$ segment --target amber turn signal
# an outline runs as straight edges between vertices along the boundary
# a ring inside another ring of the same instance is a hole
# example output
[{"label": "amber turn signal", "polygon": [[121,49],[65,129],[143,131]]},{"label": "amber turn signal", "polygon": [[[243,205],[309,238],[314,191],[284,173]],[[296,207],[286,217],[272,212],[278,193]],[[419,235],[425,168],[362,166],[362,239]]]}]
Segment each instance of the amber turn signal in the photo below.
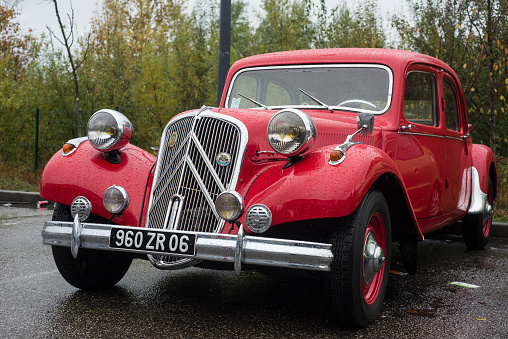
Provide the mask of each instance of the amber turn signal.
[{"label": "amber turn signal", "polygon": [[330,154],[330,161],[335,162],[337,162],[341,160],[344,155],[342,152],[342,151],[334,149]]},{"label": "amber turn signal", "polygon": [[71,151],[75,149],[75,146],[73,144],[67,143],[63,145],[63,153],[66,154],[70,153]]}]

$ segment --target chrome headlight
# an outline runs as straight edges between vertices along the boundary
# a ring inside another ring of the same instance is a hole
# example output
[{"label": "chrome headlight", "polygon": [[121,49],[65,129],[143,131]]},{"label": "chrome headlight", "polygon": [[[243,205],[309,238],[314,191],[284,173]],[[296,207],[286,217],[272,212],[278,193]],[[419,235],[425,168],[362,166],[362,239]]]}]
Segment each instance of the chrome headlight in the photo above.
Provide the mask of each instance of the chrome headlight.
[{"label": "chrome headlight", "polygon": [[314,123],[310,117],[302,111],[295,109],[283,109],[274,115],[268,124],[267,135],[268,140],[272,148],[277,152],[286,156],[293,156],[301,154],[308,150],[314,144],[316,133],[316,128]]},{"label": "chrome headlight", "polygon": [[107,211],[114,215],[118,215],[124,212],[127,208],[129,204],[129,197],[126,191],[123,187],[119,186],[113,185],[106,190],[103,197],[103,204]]},{"label": "chrome headlight", "polygon": [[219,195],[215,203],[215,207],[218,214],[222,219],[229,221],[234,221],[238,219],[243,213],[244,209],[244,203],[243,199],[240,194],[235,191],[225,191]]},{"label": "chrome headlight", "polygon": [[87,125],[87,133],[89,141],[96,149],[103,152],[107,152],[114,149],[118,149],[126,145],[129,141],[132,135],[133,129],[132,125],[128,118],[116,111],[108,109],[103,109],[93,114],[90,118]]}]

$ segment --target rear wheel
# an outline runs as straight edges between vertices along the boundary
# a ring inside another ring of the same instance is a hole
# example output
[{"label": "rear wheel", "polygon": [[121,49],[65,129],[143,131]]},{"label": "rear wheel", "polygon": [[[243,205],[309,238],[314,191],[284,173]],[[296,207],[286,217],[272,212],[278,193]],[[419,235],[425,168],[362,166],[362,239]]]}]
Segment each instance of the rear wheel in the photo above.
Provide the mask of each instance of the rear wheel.
[{"label": "rear wheel", "polygon": [[[490,233],[492,221],[492,214],[487,220],[483,212],[480,214],[475,214],[467,215],[463,218],[462,222],[463,238],[466,245],[470,250],[479,250],[484,249],[487,244],[490,237]],[[493,185],[490,176],[488,180],[487,199],[488,203],[493,207]]]},{"label": "rear wheel", "polygon": [[[61,275],[68,283],[77,288],[85,290],[92,290],[108,288],[114,285],[121,280],[128,270],[133,258],[121,253],[86,249],[82,248],[79,250],[77,258],[74,258],[69,247],[52,246],[53,256],[57,267]],[[70,207],[66,205],[56,204],[52,220],[57,221],[72,221],[72,217],[70,211]],[[92,219],[100,217],[91,215],[88,221],[93,222],[98,222]]]},{"label": "rear wheel", "polygon": [[391,254],[391,234],[390,217],[387,202],[379,191],[369,191],[359,208],[350,216],[340,219],[336,228],[330,236],[334,257],[331,267],[331,271],[325,274],[325,281],[332,309],[338,322],[343,326],[357,328],[366,326],[376,319],[381,309],[387,284]]}]

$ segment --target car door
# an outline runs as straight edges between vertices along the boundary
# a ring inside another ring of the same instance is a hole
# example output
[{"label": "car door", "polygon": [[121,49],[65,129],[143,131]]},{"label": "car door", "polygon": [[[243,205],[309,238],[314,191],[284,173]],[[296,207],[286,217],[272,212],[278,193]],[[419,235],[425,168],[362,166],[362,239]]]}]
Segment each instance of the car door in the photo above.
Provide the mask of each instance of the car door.
[{"label": "car door", "polygon": [[453,76],[447,72],[443,72],[441,81],[442,87],[442,109],[444,112],[445,127],[446,162],[444,210],[445,212],[459,215],[465,212],[469,200],[471,156],[469,139],[466,135],[467,131],[466,110],[464,102],[461,98],[462,92],[459,87]]},{"label": "car door", "polygon": [[[439,70],[425,65],[413,65],[406,74],[403,113],[400,123],[399,137],[411,143],[412,154],[410,161],[405,161],[411,167],[403,171],[404,179],[415,214],[418,219],[427,219],[445,214],[445,197],[446,149],[444,143],[444,133],[440,119],[439,100]],[[426,223],[421,223],[424,227]]]}]

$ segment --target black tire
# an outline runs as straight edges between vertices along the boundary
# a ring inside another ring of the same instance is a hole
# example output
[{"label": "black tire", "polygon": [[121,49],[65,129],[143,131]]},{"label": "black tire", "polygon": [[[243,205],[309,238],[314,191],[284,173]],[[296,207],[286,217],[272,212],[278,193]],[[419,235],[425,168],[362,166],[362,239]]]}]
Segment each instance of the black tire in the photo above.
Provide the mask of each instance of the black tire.
[{"label": "black tire", "polygon": [[[386,201],[381,193],[377,191],[369,191],[356,211],[349,216],[339,219],[336,229],[332,232],[330,239],[334,256],[330,272],[325,273],[325,286],[333,313],[337,321],[343,326],[353,328],[364,328],[376,319],[382,306],[388,280],[391,252],[391,230],[389,210]],[[377,242],[384,252],[385,259],[382,267],[375,275],[367,285],[363,277],[363,255],[365,243],[368,232],[372,232]]]},{"label": "black tire", "polygon": [[412,275],[416,274],[418,266],[417,265],[417,239],[410,238],[412,239],[404,239],[400,241],[400,246],[402,257],[403,265],[406,270],[408,274]]},{"label": "black tire", "polygon": [[[76,260],[72,255],[69,247],[52,246],[54,260],[59,271],[62,276],[68,283],[77,288],[85,290],[95,290],[108,288],[119,282],[127,272],[132,262],[132,258],[124,254],[115,252],[103,251],[80,248]],[[52,220],[57,221],[72,221],[69,205],[56,204]],[[93,215],[88,218],[92,223],[94,218],[101,218]]]},{"label": "black tire", "polygon": [[[492,221],[492,217],[485,222],[483,221],[484,217],[483,213],[481,214],[473,214],[467,215],[463,218],[462,223],[463,238],[466,245],[470,250],[481,250],[485,248],[489,240]],[[491,178],[489,176],[488,181],[487,201],[493,208],[493,186]]]}]

